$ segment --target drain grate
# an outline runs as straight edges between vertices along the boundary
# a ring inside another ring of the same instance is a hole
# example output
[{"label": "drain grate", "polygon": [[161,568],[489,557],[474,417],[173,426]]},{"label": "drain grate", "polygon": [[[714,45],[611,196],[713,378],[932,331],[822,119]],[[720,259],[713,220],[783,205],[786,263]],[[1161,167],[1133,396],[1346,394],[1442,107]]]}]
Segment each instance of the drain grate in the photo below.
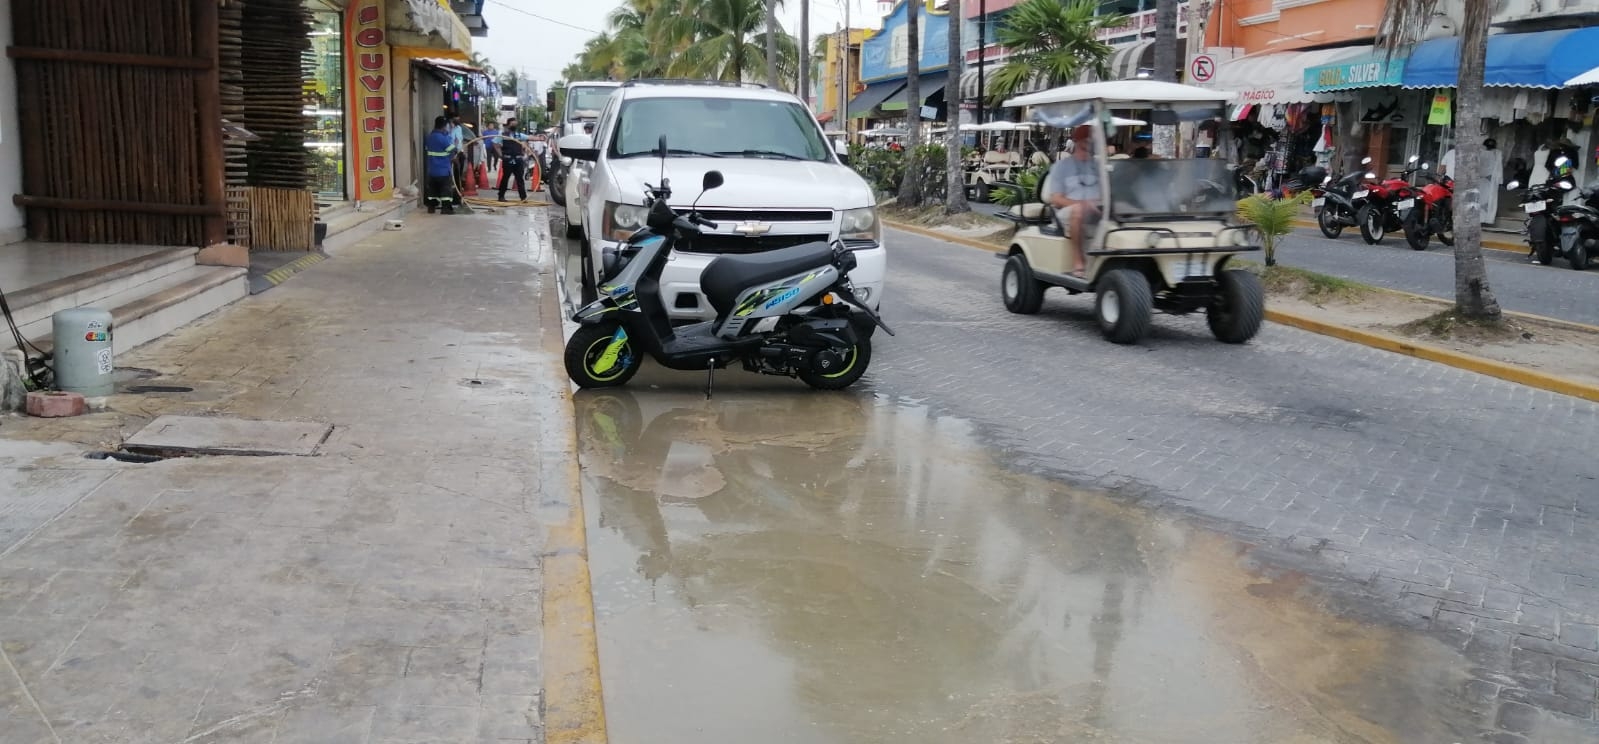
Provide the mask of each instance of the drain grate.
[{"label": "drain grate", "polygon": [[222,417],[201,417],[164,415],[153,421],[127,440],[122,448],[127,452],[168,457],[209,455],[234,456],[314,455],[332,433],[333,425],[319,423],[248,420]]},{"label": "drain grate", "polygon": [[135,453],[122,451],[91,451],[84,454],[85,459],[98,460],[102,461],[109,460],[126,463],[145,464],[165,460],[162,456]]}]

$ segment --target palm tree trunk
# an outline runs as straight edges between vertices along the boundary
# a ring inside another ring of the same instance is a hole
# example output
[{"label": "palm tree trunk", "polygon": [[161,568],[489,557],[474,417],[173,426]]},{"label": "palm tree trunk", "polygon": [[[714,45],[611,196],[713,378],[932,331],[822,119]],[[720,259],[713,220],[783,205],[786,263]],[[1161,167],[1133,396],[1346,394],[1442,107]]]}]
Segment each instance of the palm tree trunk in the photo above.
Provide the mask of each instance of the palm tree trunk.
[{"label": "palm tree trunk", "polygon": [[801,56],[798,74],[798,94],[802,101],[806,103],[808,109],[811,98],[810,81],[812,56],[811,55],[808,18],[809,8],[809,0],[801,0],[800,7],[800,36],[798,50]]},{"label": "palm tree trunk", "polygon": [[899,206],[920,207],[923,201],[922,170],[918,151],[921,143],[920,113],[921,95],[919,76],[920,37],[918,7],[923,0],[907,0],[907,71],[906,96],[907,134],[905,152],[907,160],[897,201]]},{"label": "palm tree trunk", "polygon": [[950,0],[948,9],[950,21],[949,30],[947,76],[945,91],[946,111],[946,191],[945,214],[956,214],[970,211],[964,188],[964,175],[962,167],[962,136],[960,130],[960,81],[963,62],[961,31],[962,10],[960,0]]},{"label": "palm tree trunk", "polygon": [[775,89],[779,87],[778,70],[777,27],[776,8],[777,0],[766,0],[766,28],[765,43],[766,51],[767,83],[769,87]]},{"label": "palm tree trunk", "polygon": [[[1176,82],[1177,58],[1177,12],[1178,0],[1157,0],[1155,12],[1155,25],[1156,31],[1153,62],[1155,69],[1152,76],[1155,81]],[[1176,136],[1175,127],[1171,125],[1156,125],[1153,131],[1153,150],[1156,155],[1165,158],[1176,157]]]},{"label": "palm tree trunk", "polygon": [[1484,171],[1482,160],[1481,109],[1485,67],[1485,50],[1492,3],[1466,3],[1460,43],[1461,55],[1456,92],[1457,99],[1456,124],[1458,133],[1455,181],[1454,211],[1455,245],[1455,287],[1457,311],[1467,318],[1495,320],[1501,316],[1501,309],[1489,286],[1481,245],[1481,214],[1482,208],[1481,175]]}]

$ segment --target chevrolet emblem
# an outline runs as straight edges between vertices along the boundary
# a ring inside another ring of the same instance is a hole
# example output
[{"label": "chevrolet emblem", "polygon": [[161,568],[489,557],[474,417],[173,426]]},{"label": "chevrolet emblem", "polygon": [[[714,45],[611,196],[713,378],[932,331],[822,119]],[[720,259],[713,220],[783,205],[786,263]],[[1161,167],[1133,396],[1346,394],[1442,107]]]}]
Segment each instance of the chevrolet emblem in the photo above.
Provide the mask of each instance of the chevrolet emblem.
[{"label": "chevrolet emblem", "polygon": [[734,232],[750,237],[754,237],[766,234],[771,230],[771,224],[756,222],[744,222],[733,227]]}]

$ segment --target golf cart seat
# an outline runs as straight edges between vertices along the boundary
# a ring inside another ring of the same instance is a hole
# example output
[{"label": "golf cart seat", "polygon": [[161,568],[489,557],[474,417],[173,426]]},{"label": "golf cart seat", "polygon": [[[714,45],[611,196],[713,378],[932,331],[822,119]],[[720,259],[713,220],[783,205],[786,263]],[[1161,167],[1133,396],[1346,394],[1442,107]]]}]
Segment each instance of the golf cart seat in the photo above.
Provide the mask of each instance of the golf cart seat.
[{"label": "golf cart seat", "polygon": [[721,256],[713,260],[703,271],[700,278],[700,289],[720,317],[725,317],[732,312],[739,293],[744,289],[829,265],[833,259],[833,249],[828,243],[820,241],[752,254]]},{"label": "golf cart seat", "polygon": [[1025,226],[1037,226],[1042,234],[1052,236],[1064,236],[1065,232],[1057,225],[1053,211],[1045,202],[1043,195],[1046,179],[1040,178],[1035,189],[1032,200],[1013,206],[1000,216]]}]

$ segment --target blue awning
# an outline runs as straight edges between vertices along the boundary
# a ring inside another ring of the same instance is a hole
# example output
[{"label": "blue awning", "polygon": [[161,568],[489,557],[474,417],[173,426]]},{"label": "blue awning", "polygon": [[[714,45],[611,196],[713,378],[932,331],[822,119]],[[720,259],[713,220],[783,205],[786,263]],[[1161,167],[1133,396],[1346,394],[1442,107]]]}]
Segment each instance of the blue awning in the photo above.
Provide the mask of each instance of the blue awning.
[{"label": "blue awning", "polygon": [[[1599,66],[1599,27],[1494,35],[1489,37],[1485,69],[1485,86],[1493,87],[1562,88],[1567,80]],[[1458,37],[1428,40],[1414,48],[1405,64],[1402,80],[1404,88],[1436,88],[1456,86],[1460,45]]]},{"label": "blue awning", "polygon": [[906,82],[902,79],[883,81],[870,84],[858,95],[852,98],[848,103],[849,117],[865,116],[884,101],[900,92]]}]

